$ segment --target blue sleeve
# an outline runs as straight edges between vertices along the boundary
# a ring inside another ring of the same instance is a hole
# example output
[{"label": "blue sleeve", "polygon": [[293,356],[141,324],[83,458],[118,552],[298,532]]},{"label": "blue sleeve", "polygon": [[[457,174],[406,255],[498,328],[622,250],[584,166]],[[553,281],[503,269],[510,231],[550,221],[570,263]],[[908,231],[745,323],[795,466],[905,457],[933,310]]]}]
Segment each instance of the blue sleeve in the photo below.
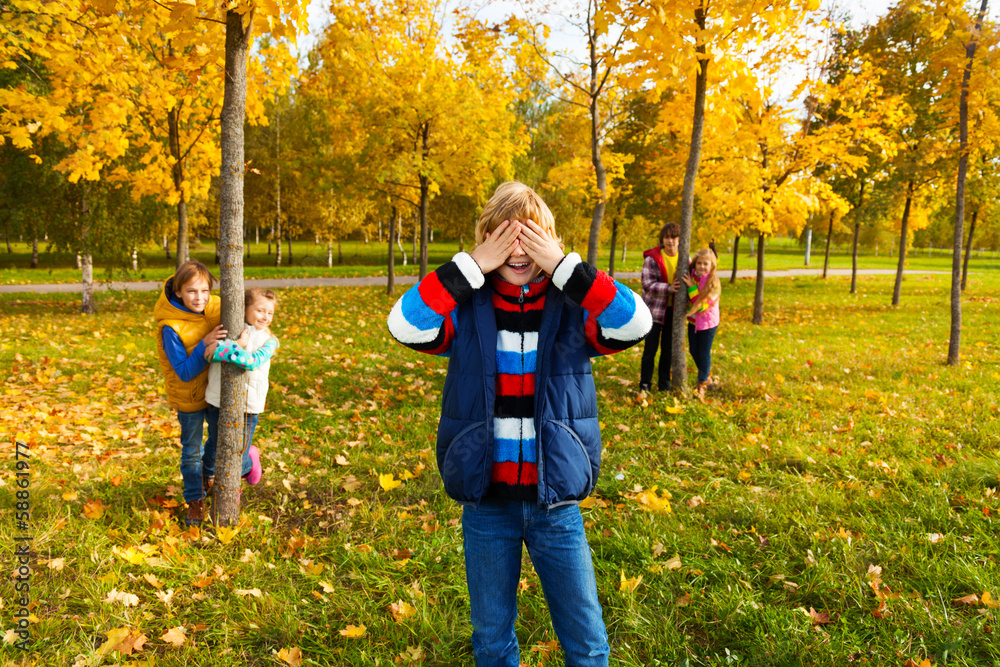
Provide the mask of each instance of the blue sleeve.
[{"label": "blue sleeve", "polygon": [[164,326],[162,330],[162,340],[165,353],[171,365],[181,382],[189,382],[201,373],[208,363],[204,358],[205,346],[203,341],[199,341],[189,356],[178,334],[170,326]]}]

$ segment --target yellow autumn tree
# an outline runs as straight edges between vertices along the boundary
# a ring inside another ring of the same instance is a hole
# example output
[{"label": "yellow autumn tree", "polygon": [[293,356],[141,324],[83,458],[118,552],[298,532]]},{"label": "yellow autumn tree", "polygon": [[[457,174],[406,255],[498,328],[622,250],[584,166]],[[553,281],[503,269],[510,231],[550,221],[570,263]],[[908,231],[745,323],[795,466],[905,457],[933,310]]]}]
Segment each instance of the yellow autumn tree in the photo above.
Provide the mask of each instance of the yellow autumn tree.
[{"label": "yellow autumn tree", "polygon": [[514,82],[501,65],[503,44],[498,34],[459,9],[449,19],[454,36],[447,36],[440,7],[403,0],[339,0],[331,5],[331,13],[338,18],[328,28],[318,48],[315,66],[303,77],[302,93],[326,102],[324,123],[331,137],[332,151],[322,151],[318,157],[332,168],[348,165],[351,171],[338,177],[356,179],[416,212],[420,238],[420,276],[427,272],[428,204],[445,183],[458,192],[481,193],[499,177],[509,177],[512,158],[524,149],[523,135],[515,126],[511,105],[515,97]]}]

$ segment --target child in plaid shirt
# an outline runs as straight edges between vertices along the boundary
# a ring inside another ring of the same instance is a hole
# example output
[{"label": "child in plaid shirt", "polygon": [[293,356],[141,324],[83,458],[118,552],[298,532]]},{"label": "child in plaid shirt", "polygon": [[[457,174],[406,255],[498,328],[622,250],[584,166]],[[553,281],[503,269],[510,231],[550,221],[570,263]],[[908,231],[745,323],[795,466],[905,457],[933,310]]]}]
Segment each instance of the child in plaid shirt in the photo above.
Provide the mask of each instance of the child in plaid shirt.
[{"label": "child in plaid shirt", "polygon": [[642,297],[651,312],[653,321],[652,329],[645,339],[640,375],[640,391],[650,391],[656,350],[660,347],[660,358],[658,370],[658,390],[663,391],[670,387],[673,307],[673,296],[679,288],[676,269],[679,243],[679,224],[671,222],[663,226],[660,232],[660,246],[644,251],[644,263],[641,274]]}]

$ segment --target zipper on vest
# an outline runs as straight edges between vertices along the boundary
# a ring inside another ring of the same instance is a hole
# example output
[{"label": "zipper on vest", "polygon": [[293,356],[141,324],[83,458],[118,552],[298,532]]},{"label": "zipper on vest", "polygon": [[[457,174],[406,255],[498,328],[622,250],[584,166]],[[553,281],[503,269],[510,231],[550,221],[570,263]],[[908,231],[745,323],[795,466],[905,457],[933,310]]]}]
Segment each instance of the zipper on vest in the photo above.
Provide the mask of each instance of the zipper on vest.
[{"label": "zipper on vest", "polygon": [[519,294],[518,302],[519,304],[523,304],[524,300],[524,296],[525,294],[528,290],[529,289],[527,285],[523,285]]}]

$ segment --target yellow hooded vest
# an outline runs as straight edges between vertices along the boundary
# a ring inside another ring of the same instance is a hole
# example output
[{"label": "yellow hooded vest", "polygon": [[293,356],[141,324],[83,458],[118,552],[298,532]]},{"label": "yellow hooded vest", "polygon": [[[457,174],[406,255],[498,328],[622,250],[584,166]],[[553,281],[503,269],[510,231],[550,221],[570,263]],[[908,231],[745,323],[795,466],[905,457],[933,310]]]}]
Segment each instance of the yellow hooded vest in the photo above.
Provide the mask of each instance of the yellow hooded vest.
[{"label": "yellow hooded vest", "polygon": [[197,376],[188,383],[180,380],[169,361],[163,346],[162,331],[164,327],[169,326],[177,333],[189,355],[196,346],[220,321],[220,298],[212,294],[203,314],[190,313],[176,307],[166,295],[174,290],[172,276],[166,280],[154,308],[154,316],[157,326],[155,333],[160,364],[165,376],[165,388],[168,406],[182,412],[192,412],[204,409],[207,405],[205,395],[208,378],[208,366]]}]

